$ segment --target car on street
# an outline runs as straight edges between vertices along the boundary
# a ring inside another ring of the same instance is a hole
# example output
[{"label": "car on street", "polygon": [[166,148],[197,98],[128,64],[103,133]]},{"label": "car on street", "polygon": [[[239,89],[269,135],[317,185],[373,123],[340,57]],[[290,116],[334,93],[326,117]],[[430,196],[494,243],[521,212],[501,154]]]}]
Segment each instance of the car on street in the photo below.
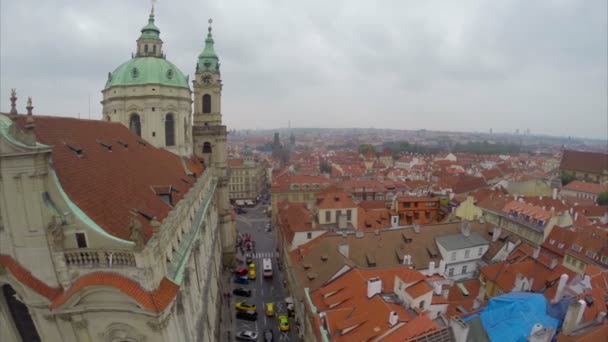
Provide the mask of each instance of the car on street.
[{"label": "car on street", "polygon": [[240,284],[247,285],[249,284],[249,280],[248,277],[245,276],[245,277],[236,276],[234,279],[234,283]]},{"label": "car on street", "polygon": [[236,337],[237,340],[248,341],[257,341],[258,336],[257,332],[246,330],[245,331],[241,331],[237,333],[235,337]]},{"label": "car on street", "polygon": [[274,340],[273,331],[270,329],[265,329],[263,334],[264,340],[264,342],[273,342]]},{"label": "car on street", "polygon": [[274,317],[275,313],[275,310],[274,303],[270,302],[266,303],[265,302],[266,315],[269,317]]},{"label": "car on street", "polygon": [[289,331],[290,328],[289,323],[288,317],[284,315],[282,315],[278,317],[279,323],[279,330],[283,332]]},{"label": "car on street", "polygon": [[252,257],[252,255],[251,254],[247,254],[246,257],[246,262],[247,264],[251,264],[253,260]]},{"label": "car on street", "polygon": [[249,280],[255,280],[256,278],[256,272],[255,268],[249,270]]},{"label": "car on street", "polygon": [[241,268],[237,268],[234,272],[235,275],[240,276],[246,276],[248,273],[248,269],[243,267],[239,267]]},{"label": "car on street", "polygon": [[257,312],[255,311],[237,311],[236,316],[237,319],[252,321],[257,321]]},{"label": "car on street", "polygon": [[236,210],[237,214],[246,214],[247,212],[247,210],[241,208],[237,208]]},{"label": "car on street", "polygon": [[238,302],[235,304],[235,308],[238,310],[243,311],[256,311],[256,307],[254,304],[250,304],[246,302]]},{"label": "car on street", "polygon": [[233,290],[233,294],[237,296],[246,297],[251,297],[251,290],[243,288],[236,288]]}]

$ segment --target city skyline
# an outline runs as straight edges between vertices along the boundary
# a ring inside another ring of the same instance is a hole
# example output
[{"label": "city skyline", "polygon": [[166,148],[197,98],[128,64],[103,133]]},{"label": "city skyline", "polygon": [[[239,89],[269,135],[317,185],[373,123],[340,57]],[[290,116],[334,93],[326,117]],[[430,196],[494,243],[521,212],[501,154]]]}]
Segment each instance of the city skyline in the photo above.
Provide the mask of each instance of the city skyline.
[{"label": "city skyline", "polygon": [[[295,4],[285,5],[279,3],[231,4],[217,2],[177,4],[161,1],[156,4],[157,22],[168,58],[192,79],[196,58],[203,45],[208,17],[212,18],[217,51],[222,58],[222,76],[226,84],[223,113],[227,127],[237,129],[282,127],[290,119],[292,127],[364,127],[457,131],[512,132],[529,128],[533,133],[563,136],[575,136],[605,139],[607,135],[606,3],[601,1],[525,3],[517,1],[499,4],[471,1],[457,4],[398,2],[376,9],[373,4],[345,2]],[[124,3],[117,1],[84,4],[61,1],[50,4],[23,1],[1,4],[0,40],[1,74],[0,110],[9,111],[9,88],[18,88],[20,112],[28,95],[33,97],[36,114],[89,117],[101,119],[101,90],[109,73],[135,50],[135,40],[146,20],[150,5],[148,1]],[[110,21],[123,15],[129,19]]]}]

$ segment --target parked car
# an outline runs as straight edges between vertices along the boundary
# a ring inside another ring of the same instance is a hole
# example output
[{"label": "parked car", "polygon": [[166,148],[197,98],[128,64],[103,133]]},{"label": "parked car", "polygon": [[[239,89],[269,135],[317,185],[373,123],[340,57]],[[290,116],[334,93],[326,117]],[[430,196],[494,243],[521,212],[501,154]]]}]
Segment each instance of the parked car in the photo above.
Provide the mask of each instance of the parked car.
[{"label": "parked car", "polygon": [[246,302],[237,302],[235,305],[236,309],[242,311],[256,311],[256,306],[253,304],[249,304]]},{"label": "parked car", "polygon": [[279,323],[279,330],[283,332],[289,331],[290,328],[289,323],[288,317],[284,315],[282,315],[278,317]]},{"label": "parked car", "polygon": [[248,269],[243,267],[239,268],[237,268],[234,272],[235,275],[240,276],[246,276],[248,273]]},{"label": "parked car", "polygon": [[237,311],[236,316],[237,319],[252,321],[257,321],[257,312],[255,311]]},{"label": "parked car", "polygon": [[271,329],[265,329],[263,334],[264,340],[266,342],[272,342],[274,341],[273,332]]},{"label": "parked car", "polygon": [[242,208],[237,208],[236,210],[237,214],[246,214],[247,212],[248,211]]},{"label": "parked car", "polygon": [[247,330],[245,331],[241,331],[237,333],[235,337],[236,337],[237,340],[250,341],[257,341],[258,334],[257,333],[257,332]]},{"label": "parked car", "polygon": [[249,284],[249,280],[247,276],[243,277],[237,276],[234,279],[234,283],[240,284],[247,285]]},{"label": "parked car", "polygon": [[256,272],[255,268],[250,268],[249,273],[249,280],[255,280],[256,278]]},{"label": "parked car", "polygon": [[237,296],[246,297],[251,297],[251,290],[243,288],[237,288],[233,290],[233,294]]},{"label": "parked car", "polygon": [[247,254],[246,257],[246,262],[248,265],[252,263],[253,261],[252,256],[251,254]]}]

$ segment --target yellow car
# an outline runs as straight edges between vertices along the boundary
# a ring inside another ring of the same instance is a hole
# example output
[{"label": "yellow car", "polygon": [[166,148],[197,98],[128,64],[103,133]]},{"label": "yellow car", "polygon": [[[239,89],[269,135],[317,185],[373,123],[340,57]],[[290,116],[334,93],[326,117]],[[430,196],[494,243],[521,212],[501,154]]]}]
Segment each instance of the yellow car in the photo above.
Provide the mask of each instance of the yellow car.
[{"label": "yellow car", "polygon": [[251,270],[255,270],[256,268],[255,262],[254,264],[253,262],[249,264],[249,269]]},{"label": "yellow car", "polygon": [[250,269],[249,272],[249,279],[251,280],[255,280],[256,278],[256,273],[255,269]]},{"label": "yellow car", "polygon": [[279,323],[279,327],[280,331],[284,332],[289,331],[290,327],[289,326],[289,321],[287,316],[283,315],[278,317]]},{"label": "yellow car", "polygon": [[240,311],[256,311],[256,307],[255,304],[249,304],[246,302],[237,302],[235,305],[236,309]]},{"label": "yellow car", "polygon": [[266,314],[268,317],[272,317],[276,314],[275,313],[274,303],[270,302],[265,304],[266,308]]}]

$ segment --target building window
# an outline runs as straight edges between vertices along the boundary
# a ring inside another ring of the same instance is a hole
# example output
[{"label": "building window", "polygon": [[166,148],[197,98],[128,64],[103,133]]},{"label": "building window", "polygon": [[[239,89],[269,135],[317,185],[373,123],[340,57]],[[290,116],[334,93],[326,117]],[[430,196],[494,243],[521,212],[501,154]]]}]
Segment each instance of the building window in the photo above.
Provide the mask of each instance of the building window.
[{"label": "building window", "polygon": [[175,138],[174,121],[173,114],[167,114],[165,118],[165,145],[168,146],[174,146],[175,144]]},{"label": "building window", "polygon": [[450,276],[450,277],[454,275],[454,268],[449,268],[448,271],[448,276]]},{"label": "building window", "polygon": [[312,239],[312,233],[311,232],[307,232],[307,237],[308,239]]},{"label": "building window", "polygon": [[144,52],[147,53],[148,53],[148,47],[147,43],[144,47]]},{"label": "building window", "polygon": [[136,113],[132,113],[130,117],[129,124],[129,128],[132,132],[141,137],[141,127],[140,118],[138,114]]},{"label": "building window", "polygon": [[414,219],[418,220],[420,216],[419,212],[415,212],[414,215]]},{"label": "building window", "polygon": [[212,151],[211,144],[209,142],[205,142],[203,145],[203,153],[212,153]]},{"label": "building window", "polygon": [[205,94],[202,98],[202,109],[203,113],[211,113],[211,97],[209,94]]},{"label": "building window", "polygon": [[462,266],[462,274],[468,273],[467,272],[467,265],[463,265],[465,266]]},{"label": "building window", "polygon": [[454,260],[456,260],[456,252],[451,252],[451,258],[452,262]]},{"label": "building window", "polygon": [[467,249],[466,248],[464,256],[465,258],[469,258],[470,252],[470,251],[471,250]]},{"label": "building window", "polygon": [[425,303],[425,302],[423,299],[421,302],[420,300],[419,307],[420,309],[424,309]]},{"label": "building window", "polygon": [[88,247],[85,233],[80,232],[76,232],[75,235],[78,248],[86,248]]},{"label": "building window", "polygon": [[347,217],[347,221],[351,221],[351,210],[346,210]]},{"label": "building window", "polygon": [[325,214],[325,220],[326,222],[330,222],[331,220],[331,211],[326,211]]}]

